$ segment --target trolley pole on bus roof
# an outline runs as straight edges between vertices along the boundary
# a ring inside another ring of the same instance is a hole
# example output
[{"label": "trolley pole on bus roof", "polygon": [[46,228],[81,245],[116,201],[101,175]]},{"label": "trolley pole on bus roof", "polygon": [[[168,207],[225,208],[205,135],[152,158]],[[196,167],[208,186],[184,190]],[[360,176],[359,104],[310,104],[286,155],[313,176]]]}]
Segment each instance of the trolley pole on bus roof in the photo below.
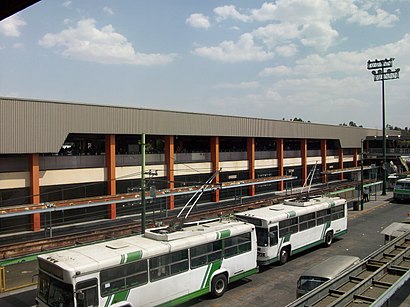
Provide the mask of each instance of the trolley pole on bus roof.
[{"label": "trolley pole on bus roof", "polygon": [[141,202],[142,206],[141,217],[141,233],[143,234],[145,233],[146,221],[146,212],[145,191],[145,142],[145,136],[144,132],[141,136],[141,159],[142,157],[141,166]]},{"label": "trolley pole on bus roof", "polygon": [[367,69],[372,71],[374,77],[374,81],[382,81],[382,114],[383,136],[383,161],[382,168],[383,182],[383,186],[382,195],[386,195],[386,132],[385,109],[385,90],[384,81],[386,80],[399,79],[399,73],[400,69],[398,68],[395,70],[388,69],[385,72],[385,68],[390,68],[393,64],[394,58],[388,58],[380,60],[376,59],[373,61],[368,60],[367,65]]}]

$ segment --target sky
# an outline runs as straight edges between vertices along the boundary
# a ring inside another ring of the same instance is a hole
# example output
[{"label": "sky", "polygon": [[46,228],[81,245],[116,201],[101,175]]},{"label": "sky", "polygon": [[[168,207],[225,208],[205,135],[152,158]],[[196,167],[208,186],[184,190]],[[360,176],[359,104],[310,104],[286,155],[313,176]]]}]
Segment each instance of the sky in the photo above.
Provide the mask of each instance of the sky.
[{"label": "sky", "polygon": [[280,0],[269,2],[264,1],[136,0],[43,0],[0,22],[0,96],[59,101],[170,110],[285,120],[300,118],[305,121],[337,125],[352,122],[365,127],[382,129],[382,105],[381,82],[375,82],[371,71],[367,69],[367,60],[394,58],[392,69],[400,68],[400,79],[385,81],[386,124],[400,127],[410,127],[410,88],[408,80],[410,67],[410,0]]}]

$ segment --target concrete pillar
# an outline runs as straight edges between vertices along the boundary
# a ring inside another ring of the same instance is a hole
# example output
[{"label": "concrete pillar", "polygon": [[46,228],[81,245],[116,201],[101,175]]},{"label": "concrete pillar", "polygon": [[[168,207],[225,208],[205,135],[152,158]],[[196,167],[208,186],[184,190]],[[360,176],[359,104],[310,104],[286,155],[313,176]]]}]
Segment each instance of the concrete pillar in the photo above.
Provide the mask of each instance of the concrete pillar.
[{"label": "concrete pillar", "polygon": [[358,150],[359,149],[355,148],[353,150],[353,165],[354,167],[358,167]]},{"label": "concrete pillar", "polygon": [[302,184],[305,182],[308,174],[307,171],[307,139],[301,139],[300,142],[301,160],[301,176]]},{"label": "concrete pillar", "polygon": [[[105,154],[107,174],[108,191],[108,195],[116,195],[116,154],[115,135],[111,134],[106,136],[105,145]],[[109,204],[108,207],[108,219],[116,219],[116,204]]]},{"label": "concrete pillar", "polygon": [[[249,179],[255,179],[255,138],[253,137],[248,137],[247,140],[247,151],[248,165],[249,175]],[[249,188],[249,195],[254,197],[255,193],[255,185],[251,185]]]},{"label": "concrete pillar", "polygon": [[[216,172],[219,168],[219,137],[217,136],[213,136],[215,137],[211,137],[211,154],[212,168],[212,172]],[[220,194],[219,190],[215,190],[213,194],[213,201],[215,202],[219,202],[220,198]],[[219,182],[219,173],[218,173],[215,178],[213,182],[213,183],[218,184]]]},{"label": "concrete pillar", "polygon": [[[29,160],[30,182],[30,187],[31,203],[36,204],[40,204],[40,183],[39,179],[40,175],[39,166],[39,153],[34,153],[29,156]],[[41,220],[40,213],[35,213],[31,215],[31,229],[34,231],[40,231],[41,225]]]},{"label": "concrete pillar", "polygon": [[[165,136],[165,155],[166,173],[168,184],[168,188],[173,189],[174,187],[174,161],[175,157],[174,152],[174,136]],[[175,197],[170,195],[167,199],[167,205],[168,209],[174,209],[175,203]]]},{"label": "concrete pillar", "polygon": [[[276,146],[277,158],[278,176],[284,176],[284,142],[283,138],[279,138],[281,139],[276,139]],[[279,191],[283,191],[284,189],[284,182],[282,181],[280,181],[278,185],[278,189]]]},{"label": "concrete pillar", "polygon": [[[340,148],[339,151],[339,169],[343,169],[344,168],[343,155],[343,148]],[[344,178],[344,174],[342,173],[340,173],[339,178],[341,180],[345,179]]]},{"label": "concrete pillar", "polygon": [[323,173],[322,178],[322,182],[325,183],[327,182],[327,173],[326,175],[327,167],[326,163],[327,149],[327,144],[326,139],[322,139],[321,142],[321,155],[322,171]]}]

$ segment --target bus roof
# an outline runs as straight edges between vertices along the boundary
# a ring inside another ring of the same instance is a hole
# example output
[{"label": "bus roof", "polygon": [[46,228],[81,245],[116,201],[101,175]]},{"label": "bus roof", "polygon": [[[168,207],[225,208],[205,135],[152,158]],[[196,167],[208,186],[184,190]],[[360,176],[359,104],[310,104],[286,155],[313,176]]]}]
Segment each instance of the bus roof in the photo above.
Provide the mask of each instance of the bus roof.
[{"label": "bus roof", "polygon": [[[253,230],[254,225],[234,220],[219,220],[209,222],[197,223],[190,226],[186,227],[176,232],[182,232],[188,235],[172,240],[159,240],[139,235],[73,248],[41,255],[37,258],[52,262],[63,269],[68,271],[84,273],[99,270],[140,259],[151,257],[155,255],[160,255],[202,244]],[[166,227],[161,228],[166,229]]]},{"label": "bus roof", "polygon": [[265,207],[258,208],[243,212],[237,213],[238,218],[245,217],[249,217],[268,221],[270,223],[277,222],[291,217],[298,216],[323,209],[329,208],[336,205],[340,205],[345,203],[345,200],[338,197],[318,197],[311,199],[307,202],[286,201],[282,203]]},{"label": "bus roof", "polygon": [[327,279],[331,279],[335,278],[338,274],[346,269],[352,265],[359,262],[361,258],[354,256],[341,255],[337,255],[329,258],[307,270],[302,274],[300,278],[305,277],[319,277]]},{"label": "bus roof", "polygon": [[401,178],[403,179],[399,179],[395,182],[400,183],[410,183],[410,178]]}]

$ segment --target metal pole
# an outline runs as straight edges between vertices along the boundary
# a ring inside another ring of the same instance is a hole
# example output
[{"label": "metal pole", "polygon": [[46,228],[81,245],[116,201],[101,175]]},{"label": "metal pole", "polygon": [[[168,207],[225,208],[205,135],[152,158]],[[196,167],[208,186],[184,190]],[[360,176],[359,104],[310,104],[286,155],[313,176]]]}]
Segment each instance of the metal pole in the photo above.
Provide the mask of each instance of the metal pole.
[{"label": "metal pole", "polygon": [[363,160],[363,138],[361,141],[361,173],[360,190],[360,205],[361,203],[360,209],[363,210],[364,208],[364,198],[363,200],[364,192],[364,183],[363,185],[364,179]]},{"label": "metal pole", "polygon": [[382,172],[383,180],[382,191],[382,195],[386,195],[386,132],[385,111],[385,96],[384,75],[384,66],[383,64],[382,71],[382,108],[383,136],[383,157]]},{"label": "metal pole", "polygon": [[145,135],[144,132],[141,136],[141,155],[142,159],[141,164],[141,202],[142,206],[141,219],[141,233],[143,234],[145,233],[146,221],[146,212],[145,191]]}]

